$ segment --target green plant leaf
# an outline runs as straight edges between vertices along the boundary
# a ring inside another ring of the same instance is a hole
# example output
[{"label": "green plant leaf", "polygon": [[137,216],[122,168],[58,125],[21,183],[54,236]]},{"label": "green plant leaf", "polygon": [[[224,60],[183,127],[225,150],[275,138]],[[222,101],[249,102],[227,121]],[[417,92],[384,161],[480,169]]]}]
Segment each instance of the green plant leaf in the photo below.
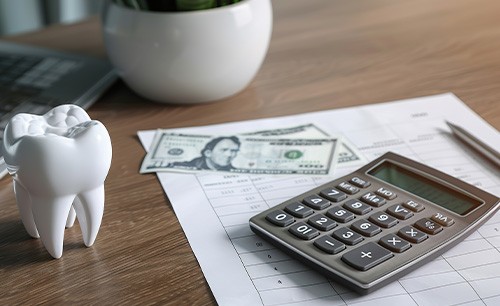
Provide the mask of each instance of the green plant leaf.
[{"label": "green plant leaf", "polygon": [[216,7],[216,1],[214,0],[176,0],[177,9],[180,10],[186,11],[195,10],[200,10],[212,8]]}]

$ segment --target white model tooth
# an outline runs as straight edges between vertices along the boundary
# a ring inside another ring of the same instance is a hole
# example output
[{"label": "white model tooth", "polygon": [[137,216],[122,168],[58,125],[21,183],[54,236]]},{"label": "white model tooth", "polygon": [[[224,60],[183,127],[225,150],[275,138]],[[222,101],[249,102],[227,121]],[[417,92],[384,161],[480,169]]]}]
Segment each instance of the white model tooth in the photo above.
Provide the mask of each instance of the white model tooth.
[{"label": "white model tooth", "polygon": [[[77,200],[75,200],[74,205],[78,219],[82,232],[83,239],[86,246],[89,247],[94,243],[101,223],[104,205],[104,185],[100,185],[94,189],[82,192],[77,196]],[[102,203],[102,205],[96,205],[96,203]]]},{"label": "white model tooth", "polygon": [[67,219],[74,197],[73,195],[65,195],[67,196],[53,197],[32,197],[32,211],[34,220],[41,239],[45,247],[52,257],[59,258],[62,256],[63,250],[64,232]]},{"label": "white model tooth", "polygon": [[[76,213],[74,208],[72,207],[71,207],[66,223],[65,227],[68,228],[72,227],[76,218]],[[75,198],[75,202],[76,200],[78,198]]]},{"label": "white model tooth", "polygon": [[85,245],[90,247],[94,242],[101,223],[104,206],[104,182],[110,167],[112,150],[109,135],[106,129],[100,122],[91,120],[84,110],[74,105],[63,105],[55,108],[42,116],[19,114],[13,117],[5,129],[3,141],[3,153],[9,172],[13,176],[15,193],[22,221],[28,233],[35,238],[39,236],[49,253],[55,258],[61,257],[63,251],[64,229],[72,226],[76,216],[79,221]]},{"label": "white model tooth", "polygon": [[33,219],[33,217],[30,197],[28,192],[24,188],[21,184],[17,183],[14,179],[13,185],[17,203],[21,218],[23,224],[28,234],[34,238],[39,238],[39,235]]}]

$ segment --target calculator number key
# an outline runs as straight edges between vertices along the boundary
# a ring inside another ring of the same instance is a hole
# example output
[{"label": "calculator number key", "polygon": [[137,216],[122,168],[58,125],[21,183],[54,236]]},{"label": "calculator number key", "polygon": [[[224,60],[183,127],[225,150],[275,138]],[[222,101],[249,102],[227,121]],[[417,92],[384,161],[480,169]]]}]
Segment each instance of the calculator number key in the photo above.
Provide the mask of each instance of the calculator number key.
[{"label": "calculator number key", "polygon": [[370,221],[380,226],[385,228],[389,228],[396,225],[398,222],[398,220],[384,212],[377,212],[372,214],[369,218]]},{"label": "calculator number key", "polygon": [[318,238],[314,241],[314,245],[318,248],[327,253],[332,254],[336,254],[342,251],[346,248],[345,244],[327,235],[325,235]]},{"label": "calculator number key", "polygon": [[321,191],[320,194],[323,197],[333,202],[339,202],[347,198],[347,195],[343,192],[333,188],[329,188]]},{"label": "calculator number key", "polygon": [[364,236],[369,237],[375,236],[377,234],[381,232],[381,228],[374,224],[366,220],[359,220],[357,221],[356,221],[351,224],[351,228],[353,229]]},{"label": "calculator number key", "polygon": [[328,201],[316,195],[312,195],[314,196],[309,196],[303,199],[303,203],[314,209],[319,210],[325,209],[326,208],[332,204]]},{"label": "calculator number key", "polygon": [[306,224],[302,222],[298,222],[289,228],[289,232],[296,236],[297,237],[304,240],[310,240],[315,237],[319,235],[319,232],[315,229],[309,225]]},{"label": "calculator number key", "polygon": [[277,210],[271,212],[266,215],[266,220],[278,226],[285,227],[293,223],[294,222],[294,218],[290,215],[281,210]]},{"label": "calculator number key", "polygon": [[350,245],[354,245],[364,240],[362,236],[348,228],[340,228],[332,233],[332,236],[346,244]]},{"label": "calculator number key", "polygon": [[288,205],[285,207],[285,211],[298,218],[303,218],[313,214],[314,211],[306,205],[297,202]]},{"label": "calculator number key", "polygon": [[387,209],[387,212],[391,215],[399,219],[404,220],[405,220],[413,216],[413,214],[410,210],[406,209],[403,205],[398,204],[392,206]]},{"label": "calculator number key", "polygon": [[343,223],[349,222],[350,221],[355,218],[354,214],[351,212],[341,208],[342,207],[333,207],[326,212],[326,215],[331,218],[338,222]]},{"label": "calculator number key", "polygon": [[385,199],[382,198],[373,193],[369,192],[365,194],[360,198],[363,202],[364,202],[371,205],[375,207],[379,207],[386,203]]},{"label": "calculator number key", "polygon": [[399,230],[398,234],[400,237],[413,243],[419,243],[423,241],[428,238],[427,234],[424,233],[418,230],[411,226],[405,226]]},{"label": "calculator number key", "polygon": [[353,199],[346,201],[343,205],[343,207],[359,215],[363,215],[371,211],[372,207],[359,201],[355,199]]},{"label": "calculator number key", "polygon": [[337,223],[331,219],[327,217],[322,214],[317,214],[308,219],[308,223],[318,229],[322,231],[328,231],[332,229],[337,226]]},{"label": "calculator number key", "polygon": [[439,225],[433,221],[430,220],[426,218],[423,218],[419,220],[413,225],[417,228],[428,234],[434,235],[440,232],[443,228]]},{"label": "calculator number key", "polygon": [[405,251],[411,247],[411,244],[405,240],[397,236],[392,234],[388,234],[379,240],[379,244],[390,250],[394,252],[400,253]]},{"label": "calculator number key", "polygon": [[391,252],[375,243],[369,242],[346,253],[342,256],[342,260],[348,264],[356,269],[361,271],[365,271],[370,269],[379,264],[389,259],[394,256]]}]

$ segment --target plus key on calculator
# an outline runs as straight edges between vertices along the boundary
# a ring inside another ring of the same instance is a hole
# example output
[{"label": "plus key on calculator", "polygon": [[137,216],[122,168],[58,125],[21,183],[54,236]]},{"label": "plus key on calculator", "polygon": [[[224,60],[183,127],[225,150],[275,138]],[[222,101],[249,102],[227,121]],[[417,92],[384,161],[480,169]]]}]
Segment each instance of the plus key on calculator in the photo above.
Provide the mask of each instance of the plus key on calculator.
[{"label": "plus key on calculator", "polygon": [[499,198],[442,172],[394,153],[387,153],[358,170],[290,199],[251,218],[250,226],[253,231],[279,248],[318,271],[364,295],[380,288],[432,260],[460,242],[473,232],[500,208]]}]

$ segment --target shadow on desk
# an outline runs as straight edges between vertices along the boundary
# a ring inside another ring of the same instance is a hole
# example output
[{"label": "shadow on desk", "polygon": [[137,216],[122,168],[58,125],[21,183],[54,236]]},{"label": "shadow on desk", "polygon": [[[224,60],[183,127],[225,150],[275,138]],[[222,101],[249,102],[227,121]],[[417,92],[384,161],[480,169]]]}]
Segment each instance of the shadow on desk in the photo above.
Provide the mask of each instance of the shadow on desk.
[{"label": "shadow on desk", "polygon": [[[50,261],[54,260],[45,249],[40,239],[36,239],[29,236],[20,220],[0,220],[0,233],[2,233],[0,237],[0,269],[17,266],[22,266],[37,263]],[[85,248],[84,243],[65,243],[64,247],[65,251],[76,249]]]}]

